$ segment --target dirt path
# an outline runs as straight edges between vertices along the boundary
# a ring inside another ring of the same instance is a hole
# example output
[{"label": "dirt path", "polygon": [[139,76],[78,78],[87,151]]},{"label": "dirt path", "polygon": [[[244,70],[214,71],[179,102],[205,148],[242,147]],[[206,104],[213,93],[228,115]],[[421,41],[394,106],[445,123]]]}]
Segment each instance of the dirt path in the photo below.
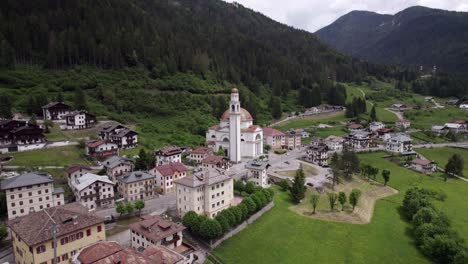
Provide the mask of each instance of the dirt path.
[{"label": "dirt path", "polygon": [[403,115],[403,113],[399,112],[397,112],[393,111],[388,108],[384,108],[385,110],[394,114],[395,114],[400,121],[405,119]]}]

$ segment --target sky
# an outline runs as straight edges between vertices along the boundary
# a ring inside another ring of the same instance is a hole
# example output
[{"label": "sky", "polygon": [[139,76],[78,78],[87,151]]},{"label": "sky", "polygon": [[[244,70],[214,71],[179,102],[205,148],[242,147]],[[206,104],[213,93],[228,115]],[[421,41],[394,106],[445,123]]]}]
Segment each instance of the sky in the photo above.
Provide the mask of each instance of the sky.
[{"label": "sky", "polygon": [[[418,5],[435,8],[458,11],[468,11],[468,0],[234,0],[244,6],[259,12],[275,20],[291,26],[309,31],[314,32],[325,26],[329,25],[342,15],[354,10],[363,10],[372,11],[385,14],[394,14],[408,7]],[[232,0],[224,0],[227,2],[235,2]]]}]

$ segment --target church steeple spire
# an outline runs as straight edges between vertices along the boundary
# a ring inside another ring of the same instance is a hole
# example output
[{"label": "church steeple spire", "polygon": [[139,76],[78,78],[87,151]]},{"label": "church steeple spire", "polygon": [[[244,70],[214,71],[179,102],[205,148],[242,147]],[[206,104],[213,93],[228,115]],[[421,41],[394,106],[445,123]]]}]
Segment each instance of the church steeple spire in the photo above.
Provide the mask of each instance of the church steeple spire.
[{"label": "church steeple spire", "polygon": [[229,132],[230,136],[229,147],[229,157],[231,162],[236,163],[241,162],[241,157],[240,148],[241,138],[240,127],[241,111],[239,97],[239,90],[235,88],[231,90],[231,97],[229,115]]}]

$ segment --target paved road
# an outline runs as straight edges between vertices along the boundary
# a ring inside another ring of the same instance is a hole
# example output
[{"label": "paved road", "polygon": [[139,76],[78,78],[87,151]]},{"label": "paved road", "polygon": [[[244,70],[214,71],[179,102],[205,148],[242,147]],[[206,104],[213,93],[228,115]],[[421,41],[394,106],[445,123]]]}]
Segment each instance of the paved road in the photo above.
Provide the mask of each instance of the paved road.
[{"label": "paved road", "polygon": [[464,141],[460,142],[449,142],[445,143],[429,144],[423,144],[413,145],[413,148],[433,148],[452,147],[457,147],[468,148],[468,141]]},{"label": "paved road", "polygon": [[[146,213],[151,213],[156,211],[158,212],[162,212],[168,210],[175,210],[176,208],[176,197],[175,193],[165,195],[161,195],[157,198],[145,201],[145,207],[142,211]],[[112,215],[116,216],[120,215],[116,212],[115,207],[113,208],[103,209],[96,211],[97,214],[102,217]]]}]

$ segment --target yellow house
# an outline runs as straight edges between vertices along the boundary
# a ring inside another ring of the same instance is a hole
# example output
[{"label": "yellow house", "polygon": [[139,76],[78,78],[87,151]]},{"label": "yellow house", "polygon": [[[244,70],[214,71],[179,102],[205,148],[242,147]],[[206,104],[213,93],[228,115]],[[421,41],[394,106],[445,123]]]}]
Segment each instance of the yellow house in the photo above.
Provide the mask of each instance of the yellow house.
[{"label": "yellow house", "polygon": [[7,224],[10,228],[12,240],[12,245],[16,264],[54,264],[54,245],[53,241],[54,225],[56,232],[56,251],[57,263],[62,263],[66,264],[71,263],[71,259],[80,249],[89,245],[106,239],[105,232],[104,220],[93,213],[88,212],[88,209],[78,203],[73,203],[65,205],[49,208],[10,220]]}]

